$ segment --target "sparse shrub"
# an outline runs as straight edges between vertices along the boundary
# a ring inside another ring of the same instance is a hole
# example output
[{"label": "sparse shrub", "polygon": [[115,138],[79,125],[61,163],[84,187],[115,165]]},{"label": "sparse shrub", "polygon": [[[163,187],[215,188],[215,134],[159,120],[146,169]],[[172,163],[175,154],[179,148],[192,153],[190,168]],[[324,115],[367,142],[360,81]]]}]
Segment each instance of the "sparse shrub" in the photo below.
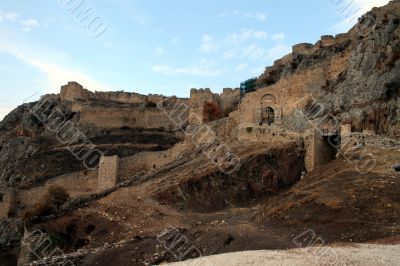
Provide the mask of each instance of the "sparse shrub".
[{"label": "sparse shrub", "polygon": [[25,218],[45,216],[55,213],[59,211],[60,207],[68,201],[70,197],[68,193],[65,190],[65,189],[59,186],[50,186],[47,191],[45,195],[37,202],[32,210],[27,212],[24,216]]},{"label": "sparse shrub", "polygon": [[221,118],[221,110],[217,102],[206,102],[203,107],[203,122],[205,123],[209,122],[214,121]]}]

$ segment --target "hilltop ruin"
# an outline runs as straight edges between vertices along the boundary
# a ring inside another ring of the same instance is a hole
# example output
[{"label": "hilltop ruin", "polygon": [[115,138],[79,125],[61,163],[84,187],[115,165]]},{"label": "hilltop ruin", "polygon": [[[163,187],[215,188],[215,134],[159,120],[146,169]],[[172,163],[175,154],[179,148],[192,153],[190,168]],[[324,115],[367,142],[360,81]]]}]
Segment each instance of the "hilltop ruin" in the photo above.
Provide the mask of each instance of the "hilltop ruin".
[{"label": "hilltop ruin", "polygon": [[[0,217],[3,221],[25,224],[17,238],[5,233],[0,244],[16,260],[29,261],[30,265],[52,265],[68,258],[78,265],[124,265],[132,262],[136,265],[155,264],[179,260],[161,246],[160,237],[170,226],[196,247],[194,256],[209,255],[240,250],[263,249],[284,249],[297,247],[293,239],[309,228],[325,243],[364,242],[399,237],[400,177],[394,165],[398,164],[400,140],[400,1],[396,0],[381,8],[376,8],[364,15],[348,33],[322,37],[314,44],[305,43],[294,45],[291,53],[276,61],[257,78],[254,91],[244,93],[238,88],[226,88],[219,94],[207,89],[190,89],[190,98],[183,98],[122,92],[93,92],[74,81],[62,86],[59,94],[45,95],[37,102],[22,105],[8,115],[0,124],[0,175]],[[23,253],[16,249],[22,239],[30,238],[29,231],[40,230],[57,239],[61,239],[63,255],[40,257],[34,263],[27,248],[22,246]],[[49,187],[63,187],[71,199],[50,215],[36,216],[32,214]],[[374,23],[364,23],[373,19]]]}]

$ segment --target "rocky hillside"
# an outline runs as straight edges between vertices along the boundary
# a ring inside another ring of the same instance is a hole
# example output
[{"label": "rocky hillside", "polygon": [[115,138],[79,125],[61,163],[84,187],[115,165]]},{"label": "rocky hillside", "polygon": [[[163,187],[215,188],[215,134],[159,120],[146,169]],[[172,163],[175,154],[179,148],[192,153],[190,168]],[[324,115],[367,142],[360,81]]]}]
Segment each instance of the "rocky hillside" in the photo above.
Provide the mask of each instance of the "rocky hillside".
[{"label": "rocky hillside", "polygon": [[[400,135],[396,133],[400,111],[400,1],[396,0],[381,8],[375,8],[360,19],[358,24],[346,34],[333,37],[325,36],[317,43],[295,45],[293,53],[277,61],[258,78],[258,90],[268,89],[284,80],[300,81],[306,71],[316,69],[321,73],[310,86],[306,101],[319,103],[323,110],[310,120],[321,121],[326,114],[334,115],[342,122],[351,120],[354,132],[341,132],[342,146],[333,148],[331,161],[306,172],[307,149],[312,150],[307,143],[311,138],[307,130],[301,131],[277,125],[251,125],[240,128],[240,107],[225,118],[198,126],[181,124],[187,131],[179,131],[147,97],[144,104],[136,103],[137,94],[121,93],[91,93],[75,83],[64,86],[61,95],[46,95],[46,106],[36,102],[22,105],[5,117],[0,124],[0,193],[0,205],[6,205],[8,195],[19,194],[7,203],[14,206],[0,222],[0,265],[62,265],[67,261],[74,265],[156,265],[199,257],[248,250],[276,250],[307,247],[312,249],[329,245],[342,246],[351,243],[398,243],[400,234],[400,166]],[[104,177],[99,174],[98,159],[84,165],[73,150],[84,152],[95,150],[105,155],[118,155],[121,159],[114,168],[106,164]],[[353,165],[363,160],[360,150],[375,157],[374,166],[365,173]],[[344,138],[358,134],[359,142],[352,146],[350,160],[346,155]],[[34,249],[42,236],[51,242],[51,250]],[[377,135],[354,133],[365,129],[372,126]],[[338,133],[321,136],[325,142],[336,139]],[[223,160],[236,169],[231,172],[221,166]],[[62,187],[47,187],[47,182],[52,180]],[[261,142],[256,134],[271,137]],[[122,177],[112,171],[121,166]],[[104,188],[104,178],[114,183]],[[203,129],[210,135],[204,136],[198,132]],[[86,139],[71,138],[76,133]],[[244,131],[250,138],[239,138]],[[162,95],[152,99],[164,100]],[[77,176],[65,175],[80,172]],[[344,248],[345,255],[351,257]]]},{"label": "rocky hillside", "polygon": [[262,87],[271,85],[296,73],[300,73],[313,68],[325,68],[326,63],[332,58],[344,58],[346,63],[345,70],[337,76],[333,77],[326,71],[324,80],[316,80],[314,85],[309,88],[314,101],[323,106],[325,111],[320,113],[320,118],[329,112],[342,121],[351,121],[355,131],[362,131],[366,124],[371,121],[379,134],[393,134],[391,125],[397,123],[396,113],[399,113],[400,99],[400,17],[400,2],[396,0],[381,8],[375,8],[359,19],[359,23],[352,28],[348,33],[336,36],[337,41],[335,45],[323,45],[323,41],[329,42],[331,36],[325,36],[315,44],[303,44],[310,49],[306,52],[295,53],[276,61],[273,66],[266,68],[265,72],[259,77],[257,87]]},{"label": "rocky hillside", "polygon": [[[73,145],[81,145],[80,154],[95,148],[107,156],[117,155],[122,158],[130,156],[140,152],[166,150],[178,142],[181,138],[172,132],[167,132],[163,129],[157,128],[152,129],[99,127],[89,123],[79,124],[79,113],[71,111],[67,102],[63,102],[58,99],[49,99],[46,106],[41,106],[39,101],[20,106],[5,117],[0,123],[0,188],[7,189],[7,187],[24,189],[39,185],[48,180],[64,174],[77,172],[86,169],[83,163],[70,150]],[[62,140],[62,134],[70,124],[75,134],[79,134],[85,137],[85,141],[82,145],[82,139],[72,139]],[[107,104],[108,108],[121,105],[113,102]],[[44,119],[38,118],[37,114],[43,115]],[[96,160],[92,165],[98,165]]]}]

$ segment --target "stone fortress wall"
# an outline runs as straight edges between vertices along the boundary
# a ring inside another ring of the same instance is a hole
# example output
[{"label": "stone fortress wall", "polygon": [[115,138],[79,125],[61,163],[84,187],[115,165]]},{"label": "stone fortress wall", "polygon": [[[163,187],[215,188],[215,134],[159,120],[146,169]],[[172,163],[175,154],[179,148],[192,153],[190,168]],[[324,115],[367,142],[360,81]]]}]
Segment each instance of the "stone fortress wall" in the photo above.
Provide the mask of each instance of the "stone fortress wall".
[{"label": "stone fortress wall", "polygon": [[191,89],[190,94],[189,107],[190,105],[189,124],[192,125],[196,125],[201,124],[204,117],[204,107],[205,103],[214,103],[219,106],[221,112],[223,116],[227,116],[228,114],[236,109],[241,97],[240,93],[240,89],[224,88],[222,94],[212,93],[210,89],[206,88],[207,89]]},{"label": "stone fortress wall", "polygon": [[41,186],[35,187],[28,190],[21,190],[17,191],[16,196],[16,201],[19,209],[23,213],[33,208],[41,199],[46,193],[49,187],[54,186],[59,186],[64,188],[71,198],[75,198],[83,196],[87,196],[93,194],[97,192],[98,176],[98,169],[93,171],[83,171],[75,173],[66,174],[50,180]]},{"label": "stone fortress wall", "polygon": [[[163,111],[157,108],[133,108],[128,106],[118,107],[112,107],[106,108],[99,106],[84,106],[80,112],[79,125],[90,124],[103,128],[143,128],[145,129],[162,128],[168,131],[180,130],[180,125],[175,123],[176,119],[167,117]],[[188,118],[188,112],[183,109],[182,108],[183,115]],[[166,112],[170,113],[172,112],[168,111]]]},{"label": "stone fortress wall", "polygon": [[68,84],[61,87],[60,97],[61,101],[72,101],[70,102],[79,101],[91,101],[101,101],[123,103],[137,105],[144,105],[148,103],[154,103],[157,105],[162,105],[164,101],[167,97],[160,95],[152,95],[154,94],[146,95],[142,95],[137,93],[121,92],[92,92],[88,90],[83,88],[83,86],[76,82],[69,82]]},{"label": "stone fortress wall", "polygon": [[[179,130],[182,125],[175,122],[179,119],[188,120],[189,111],[183,107],[189,103],[188,99],[174,97],[167,97],[160,95],[143,95],[135,93],[119,92],[92,92],[84,88],[79,84],[75,82],[70,82],[66,85],[62,86],[59,98],[63,102],[65,102],[71,112],[79,113],[79,118],[78,125],[90,124],[102,128],[155,128],[162,128],[168,131],[172,131]],[[173,117],[168,117],[166,113],[171,116]]]},{"label": "stone fortress wall", "polygon": [[[312,89],[325,87],[327,80],[335,80],[347,67],[350,54],[346,54],[335,54],[327,59],[323,62],[294,73],[283,78],[274,84],[261,88],[256,91],[244,95],[239,106],[238,120],[241,125],[253,124],[263,124],[267,114],[265,112],[267,108],[272,108],[274,117],[274,122],[282,125],[288,128],[291,128],[290,122],[296,111],[305,107],[314,100],[312,97],[313,93]],[[348,34],[340,34],[334,37],[332,36],[322,36],[320,40],[315,44],[303,43],[294,45],[291,53],[274,62],[274,66],[288,64],[295,56],[311,54],[319,49],[336,45],[341,43],[349,39]]]},{"label": "stone fortress wall", "polygon": [[115,187],[118,183],[129,180],[134,176],[148,174],[159,169],[178,158],[186,151],[191,149],[190,145],[186,143],[178,143],[172,148],[166,151],[154,152],[143,152],[120,160],[117,156],[102,157],[97,170],[90,171],[86,170],[80,172],[63,175],[50,180],[40,186],[27,190],[19,190],[14,193],[10,192],[0,192],[0,218],[7,218],[17,205],[20,215],[32,209],[43,197],[51,186],[58,186],[63,187],[72,199],[95,194]]},{"label": "stone fortress wall", "polygon": [[[47,181],[44,185],[27,190],[19,191],[13,195],[10,192],[4,193],[3,200],[0,204],[0,218],[8,218],[8,214],[16,205],[22,213],[32,208],[42,197],[47,191],[50,186],[61,186],[70,194],[71,198],[75,198],[92,195],[99,192],[115,187],[118,183],[126,181],[135,176],[148,174],[162,168],[175,160],[183,157],[186,152],[194,149],[190,134],[184,142],[179,143],[169,150],[156,152],[143,152],[120,160],[117,156],[103,157],[100,163],[98,170],[81,172],[63,175],[54,179]],[[231,117],[210,123],[210,127],[216,132],[217,136],[225,140],[226,135],[234,136],[240,141],[261,142],[274,144],[285,143],[294,141],[299,143],[303,142],[306,153],[305,158],[306,169],[310,171],[330,161],[325,154],[329,153],[328,146],[323,141],[323,137],[313,127],[303,132],[295,132],[284,129],[278,126],[260,126],[252,124],[239,128],[236,137],[233,127],[237,126],[237,121]],[[375,135],[368,135],[351,132],[351,127],[349,124],[341,125],[341,131],[337,134],[341,134],[342,140],[350,136],[367,148],[372,148],[385,146],[390,147],[400,147],[400,141],[394,143],[392,138],[381,138]]]},{"label": "stone fortress wall", "polygon": [[[96,126],[108,128],[120,128],[124,127],[139,128],[163,128],[169,131],[179,130],[183,126],[187,124],[175,123],[178,121],[188,121],[188,125],[202,124],[204,104],[208,102],[215,103],[220,109],[222,116],[227,117],[230,112],[234,111],[237,107],[241,97],[239,89],[224,88],[222,94],[212,93],[210,89],[192,89],[190,93],[190,99],[171,97],[167,97],[160,95],[143,95],[135,93],[119,92],[92,92],[83,88],[78,82],[71,82],[61,87],[59,98],[61,101],[66,102],[69,109],[73,112],[79,113],[79,125],[92,124]],[[54,98],[57,95],[50,95]]]},{"label": "stone fortress wall", "polygon": [[[345,134],[351,131],[351,125],[343,125],[341,130],[328,125],[314,125],[310,118],[299,114],[298,110],[305,110],[310,103],[316,104],[313,95],[318,88],[323,88],[328,80],[334,80],[347,69],[350,53],[336,53],[321,62],[309,67],[298,70],[273,84],[244,95],[240,102],[238,110],[234,115],[238,122],[238,132],[239,140],[256,142],[277,143],[283,143],[289,141],[303,141],[305,149],[305,161],[306,169],[310,171],[334,159],[337,151],[330,143],[335,137],[340,136],[341,131]],[[340,34],[335,36],[324,36],[315,44],[303,43],[294,45],[291,53],[274,62],[274,67],[289,64],[296,56],[310,55],[323,48],[335,46],[349,40],[349,34]],[[369,130],[364,133],[375,134]]]},{"label": "stone fortress wall", "polygon": [[336,36],[328,35],[321,36],[320,40],[314,44],[308,43],[303,43],[297,44],[292,47],[292,55],[306,54],[310,54],[319,49],[322,48],[336,45],[349,40],[349,36],[350,37],[348,33],[343,33],[341,34],[337,34]]},{"label": "stone fortress wall", "polygon": [[17,205],[20,212],[23,213],[34,208],[35,204],[39,202],[51,186],[56,186],[63,187],[72,199],[80,197],[92,195],[114,187],[118,182],[119,164],[119,160],[117,156],[111,156],[109,157],[103,157],[100,162],[98,169],[92,171],[86,170],[79,172],[67,174],[63,175],[47,181],[45,184],[28,190],[20,190],[13,194],[9,192],[4,193],[3,200],[0,204],[0,218],[4,218],[8,217],[8,212],[13,209],[13,206]]},{"label": "stone fortress wall", "polygon": [[187,151],[192,149],[192,145],[185,141],[184,142],[178,143],[170,149],[165,151],[151,152],[142,152],[126,158],[121,159],[118,174],[118,178],[119,182],[128,180],[128,179],[138,175],[144,175],[156,171],[177,159],[182,158],[183,154]]},{"label": "stone fortress wall", "polygon": [[[328,80],[334,80],[346,69],[350,54],[334,54],[323,62],[294,73],[273,84],[242,96],[239,89],[224,89],[222,94],[213,93],[210,89],[191,89],[189,100],[169,98],[157,95],[146,96],[134,93],[116,92],[90,92],[74,81],[62,87],[59,98],[70,103],[70,109],[80,113],[80,123],[90,123],[104,127],[120,127],[124,126],[150,128],[165,127],[170,130],[177,130],[176,125],[167,124],[165,113],[151,106],[140,108],[151,102],[161,106],[169,101],[175,103],[180,100],[188,109],[180,108],[181,112],[173,112],[179,114],[180,120],[189,119],[189,129],[201,126],[205,102],[217,103],[223,113],[228,112],[230,117],[207,124],[226,140],[226,136],[234,136],[236,140],[276,144],[294,141],[304,143],[306,169],[310,171],[329,162],[335,155],[329,144],[329,139],[341,136],[342,141],[352,136],[367,147],[373,147],[375,144],[393,146],[392,139],[379,139],[369,127],[366,135],[352,132],[352,123],[343,122],[338,129],[328,127],[320,130],[305,117],[305,128],[294,128],[291,121],[300,119],[295,111],[305,108],[313,99],[313,88],[322,88]],[[192,149],[189,135],[184,143],[179,143],[168,151],[139,153],[133,156],[119,160],[115,158],[104,158],[98,171],[66,175],[48,182],[45,186],[20,193],[17,197],[20,203],[28,206],[42,195],[50,184],[60,184],[74,197],[91,194],[111,187],[134,176],[146,174],[161,168],[178,159],[187,151]],[[312,54],[319,49],[336,45],[348,40],[348,34],[340,34],[335,36],[323,36],[315,45],[306,43],[294,45],[291,53],[274,62],[275,65],[288,64],[295,56]],[[90,100],[121,103],[120,106],[103,106],[84,103]],[[9,205],[6,200],[3,204],[7,207]],[[400,120],[395,129],[400,127]]]}]

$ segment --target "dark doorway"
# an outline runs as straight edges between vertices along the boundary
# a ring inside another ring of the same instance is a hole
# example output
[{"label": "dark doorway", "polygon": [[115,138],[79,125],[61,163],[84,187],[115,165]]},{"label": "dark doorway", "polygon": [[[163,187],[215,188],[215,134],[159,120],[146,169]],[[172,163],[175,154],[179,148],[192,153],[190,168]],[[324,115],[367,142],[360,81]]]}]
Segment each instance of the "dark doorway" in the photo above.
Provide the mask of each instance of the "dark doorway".
[{"label": "dark doorway", "polygon": [[340,142],[341,144],[340,136],[336,135],[332,135],[330,136],[323,136],[323,144],[321,148],[321,152],[320,157],[321,155],[323,164],[327,163],[335,159],[339,148],[340,148]]},{"label": "dark doorway", "polygon": [[273,124],[275,121],[275,114],[274,109],[270,108],[272,107],[268,107],[264,109],[263,114],[263,124],[267,123],[269,125]]}]

